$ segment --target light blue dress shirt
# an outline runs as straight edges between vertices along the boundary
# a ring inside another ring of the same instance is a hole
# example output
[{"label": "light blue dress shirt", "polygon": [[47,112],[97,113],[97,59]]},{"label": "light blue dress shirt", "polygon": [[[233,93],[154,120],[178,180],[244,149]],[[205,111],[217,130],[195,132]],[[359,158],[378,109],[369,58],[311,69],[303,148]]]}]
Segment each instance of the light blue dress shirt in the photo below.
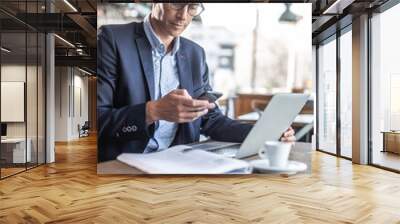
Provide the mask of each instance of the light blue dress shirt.
[{"label": "light blue dress shirt", "polygon": [[[166,48],[154,31],[150,23],[149,18],[150,15],[147,15],[144,20],[144,29],[146,36],[150,43],[152,48],[152,55],[155,85],[155,96],[157,100],[179,87],[179,79],[177,66],[175,57],[180,45],[180,41],[179,37],[176,37],[173,43],[173,48],[170,52],[166,53]],[[156,124],[154,135],[150,140],[144,151],[146,153],[163,150],[169,147],[174,139],[178,127],[177,123],[160,120]]]}]

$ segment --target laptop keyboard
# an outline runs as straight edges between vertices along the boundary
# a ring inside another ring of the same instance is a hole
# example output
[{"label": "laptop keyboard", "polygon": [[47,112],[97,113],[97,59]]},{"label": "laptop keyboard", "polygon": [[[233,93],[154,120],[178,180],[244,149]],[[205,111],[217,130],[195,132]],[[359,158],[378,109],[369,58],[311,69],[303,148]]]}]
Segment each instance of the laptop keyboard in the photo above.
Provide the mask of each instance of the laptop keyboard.
[{"label": "laptop keyboard", "polygon": [[197,143],[190,145],[192,149],[199,150],[203,150],[222,155],[228,157],[235,157],[236,154],[240,147],[240,143],[225,142],[211,141],[209,142],[205,142]]},{"label": "laptop keyboard", "polygon": [[220,150],[224,148],[229,147],[236,145],[240,145],[238,143],[224,142],[220,142],[213,141],[209,142],[199,143],[192,145],[191,144],[192,149],[199,149],[209,151],[213,151]]},{"label": "laptop keyboard", "polygon": [[227,157],[235,157],[236,154],[239,149],[240,148],[235,148],[229,147],[227,148],[226,148],[211,150],[208,151],[218,154],[223,155]]}]

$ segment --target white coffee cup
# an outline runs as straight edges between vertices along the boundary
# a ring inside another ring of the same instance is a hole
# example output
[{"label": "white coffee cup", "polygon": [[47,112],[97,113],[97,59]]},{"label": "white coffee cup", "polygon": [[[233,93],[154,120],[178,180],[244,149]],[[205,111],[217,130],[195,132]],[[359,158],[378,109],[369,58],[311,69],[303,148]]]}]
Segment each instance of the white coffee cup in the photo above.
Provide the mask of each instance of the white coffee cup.
[{"label": "white coffee cup", "polygon": [[267,141],[264,143],[264,147],[259,150],[259,157],[263,159],[268,159],[270,167],[286,167],[287,165],[290,152],[292,145],[292,143],[283,142],[277,141]]}]

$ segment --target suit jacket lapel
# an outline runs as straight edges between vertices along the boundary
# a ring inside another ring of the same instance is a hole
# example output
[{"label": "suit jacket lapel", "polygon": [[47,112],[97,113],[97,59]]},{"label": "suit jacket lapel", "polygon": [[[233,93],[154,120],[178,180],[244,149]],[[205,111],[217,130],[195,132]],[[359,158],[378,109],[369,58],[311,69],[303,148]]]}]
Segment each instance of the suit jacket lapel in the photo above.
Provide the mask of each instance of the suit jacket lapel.
[{"label": "suit jacket lapel", "polygon": [[143,31],[143,23],[142,23],[138,26],[141,26],[142,32],[138,31],[138,32],[142,34],[139,38],[135,39],[139,52],[140,59],[143,67],[142,66],[145,76],[145,77],[150,94],[152,100],[155,100],[155,89],[154,72],[152,56],[152,48]]},{"label": "suit jacket lapel", "polygon": [[186,89],[189,94],[192,95],[193,93],[193,81],[192,74],[189,61],[190,61],[186,55],[184,50],[183,49],[184,46],[181,45],[179,50],[176,55],[179,79],[180,83],[180,88],[185,89]]},{"label": "suit jacket lapel", "polygon": [[[180,89],[186,89],[189,94],[193,97],[193,80],[192,73],[190,65],[190,61],[185,53],[184,48],[181,41],[181,45],[176,55],[177,65],[180,84]],[[179,125],[173,144],[173,145],[180,144],[184,144],[192,142],[195,140],[193,130],[192,123],[183,123]]]}]

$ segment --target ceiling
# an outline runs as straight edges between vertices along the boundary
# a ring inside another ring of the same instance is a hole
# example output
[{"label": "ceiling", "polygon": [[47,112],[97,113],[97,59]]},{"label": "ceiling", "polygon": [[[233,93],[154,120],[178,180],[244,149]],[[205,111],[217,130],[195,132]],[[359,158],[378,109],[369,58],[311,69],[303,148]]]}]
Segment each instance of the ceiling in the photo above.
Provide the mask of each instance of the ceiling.
[{"label": "ceiling", "polygon": [[[55,43],[56,65],[71,66],[78,66],[91,72],[95,73],[96,69],[96,25],[97,21],[96,14],[96,0],[55,0],[47,1],[47,6],[45,0],[38,1],[14,0],[0,0],[0,25],[2,32],[2,45],[12,50],[7,56],[8,60],[15,61],[20,61],[24,59],[27,54],[28,59],[36,55],[37,48],[36,39],[32,40],[38,33],[49,32],[53,32],[59,36],[55,38]],[[39,50],[44,46],[39,43]],[[28,33],[30,32],[36,33],[35,35]],[[25,32],[29,34],[25,36]],[[51,13],[49,13],[51,7]]]},{"label": "ceiling", "polygon": [[371,12],[378,8],[389,1],[387,0],[309,0],[312,4],[312,10],[313,15],[312,20],[312,30],[313,44],[316,44],[325,39],[333,34],[338,30],[342,29],[347,26],[351,24],[353,17],[356,17],[364,13]]}]

